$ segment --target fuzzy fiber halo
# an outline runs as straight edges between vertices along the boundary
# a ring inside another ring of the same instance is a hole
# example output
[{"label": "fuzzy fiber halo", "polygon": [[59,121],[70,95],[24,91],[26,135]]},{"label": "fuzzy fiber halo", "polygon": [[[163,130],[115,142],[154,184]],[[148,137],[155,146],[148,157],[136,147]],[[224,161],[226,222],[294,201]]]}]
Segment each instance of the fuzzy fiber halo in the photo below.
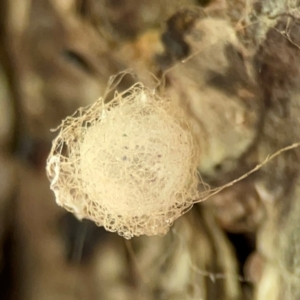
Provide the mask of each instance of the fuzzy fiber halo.
[{"label": "fuzzy fiber halo", "polygon": [[198,155],[196,146],[183,111],[169,100],[160,97],[139,83],[120,94],[116,93],[114,99],[106,104],[102,98],[89,107],[79,109],[74,116],[69,117],[62,122],[59,135],[53,142],[52,149],[47,161],[47,174],[51,182],[51,188],[55,194],[57,203],[75,214],[79,219],[86,218],[91,220],[110,231],[117,232],[126,238],[142,235],[154,235],[166,233],[173,222],[192,206],[192,201],[198,194],[197,190],[198,180],[196,165]]}]

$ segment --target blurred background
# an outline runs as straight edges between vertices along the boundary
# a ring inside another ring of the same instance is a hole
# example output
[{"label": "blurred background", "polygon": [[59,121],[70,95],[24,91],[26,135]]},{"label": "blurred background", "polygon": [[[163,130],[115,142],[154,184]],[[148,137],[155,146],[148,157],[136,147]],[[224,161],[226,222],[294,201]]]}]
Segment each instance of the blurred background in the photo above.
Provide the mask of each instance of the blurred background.
[{"label": "blurred background", "polygon": [[[182,91],[186,77],[200,84],[194,95],[208,99],[205,114],[209,115],[219,103],[209,99],[231,99],[246,111],[246,129],[240,132],[228,131],[228,138],[236,133],[236,142],[220,141],[222,134],[211,131],[210,141],[219,147],[218,152],[233,154],[211,165],[203,164],[203,179],[214,187],[225,183],[249,170],[275,151],[296,141],[298,91],[296,87],[299,74],[298,27],[295,1],[192,0],[1,0],[0,5],[0,300],[67,300],[179,299],[231,300],[244,299],[297,299],[297,261],[300,251],[297,242],[297,226],[289,226],[297,216],[289,217],[297,195],[298,153],[294,152],[284,155],[269,167],[217,195],[206,202],[195,205],[189,213],[178,220],[165,237],[138,237],[128,241],[95,225],[86,219],[82,222],[56,205],[45,171],[46,160],[56,133],[51,131],[78,108],[92,103],[105,93],[110,76],[125,70],[134,70],[136,76],[126,75],[116,88],[120,91],[129,87],[138,79],[154,87],[157,83],[151,74],[159,78],[168,67],[185,58],[205,34],[185,36],[193,26],[188,13],[171,18],[184,8],[198,11],[197,16],[225,19],[237,33],[238,42],[229,40],[237,48],[208,48],[210,60],[201,55],[206,62],[198,60],[199,70],[183,63],[179,73],[171,73],[165,78],[170,95],[180,95],[183,102],[191,95]],[[279,289],[280,278],[285,272],[293,274],[292,278],[284,276],[291,284]],[[293,16],[278,23],[273,16],[287,11]],[[283,249],[278,255],[275,249],[292,242],[294,246],[292,254]],[[280,228],[288,228],[287,239],[276,240]],[[214,40],[222,37],[222,30],[208,31]],[[208,68],[213,75],[208,81],[201,78]],[[209,121],[215,123],[225,109],[213,115]],[[289,285],[289,296],[283,297]],[[247,50],[242,53],[237,43]],[[223,54],[228,63],[222,64]],[[191,118],[198,114],[191,111]]]}]

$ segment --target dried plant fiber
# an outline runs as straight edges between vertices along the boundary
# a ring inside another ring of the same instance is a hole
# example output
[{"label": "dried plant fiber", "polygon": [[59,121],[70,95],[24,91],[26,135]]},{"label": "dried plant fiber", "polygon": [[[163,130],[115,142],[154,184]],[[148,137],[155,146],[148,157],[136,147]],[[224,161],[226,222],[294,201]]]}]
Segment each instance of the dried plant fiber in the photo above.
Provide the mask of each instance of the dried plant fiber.
[{"label": "dried plant fiber", "polygon": [[181,215],[192,205],[192,201],[197,195],[198,178],[196,169],[197,149],[183,111],[169,100],[161,98],[141,84],[136,84],[122,94],[116,94],[113,100],[108,103],[101,99],[91,106],[79,109],[73,117],[69,117],[61,123],[59,136],[53,141],[52,149],[47,162],[47,173],[51,183],[51,188],[55,194],[57,203],[73,213],[80,219],[87,218],[110,231],[117,232],[126,238],[142,235],[154,235],[166,233],[173,221]]}]

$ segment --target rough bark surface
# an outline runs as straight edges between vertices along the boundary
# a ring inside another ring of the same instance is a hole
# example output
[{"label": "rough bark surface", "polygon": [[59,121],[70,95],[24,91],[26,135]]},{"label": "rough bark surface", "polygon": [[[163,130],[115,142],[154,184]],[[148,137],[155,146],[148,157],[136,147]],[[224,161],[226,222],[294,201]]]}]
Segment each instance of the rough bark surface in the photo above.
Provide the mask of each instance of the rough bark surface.
[{"label": "rough bark surface", "polygon": [[202,203],[195,204],[191,210],[176,221],[167,235],[151,237],[141,236],[128,241],[87,221],[80,222],[55,204],[55,200],[45,173],[45,164],[55,133],[49,131],[78,108],[92,103],[105,94],[111,77],[125,70],[132,70],[107,95],[107,101],[111,100],[115,91],[123,91],[139,80],[162,97],[169,97],[186,112],[202,155],[197,164],[199,172],[199,189],[218,187],[246,173],[278,150],[300,141],[300,89],[300,17],[298,1],[292,0],[198,0],[126,0],[2,0],[0,7],[0,299],[22,300],[113,299],[173,300],[180,299],[231,300],[300,299],[300,259],[300,188],[299,166],[300,154],[298,148],[282,153],[253,174]]}]

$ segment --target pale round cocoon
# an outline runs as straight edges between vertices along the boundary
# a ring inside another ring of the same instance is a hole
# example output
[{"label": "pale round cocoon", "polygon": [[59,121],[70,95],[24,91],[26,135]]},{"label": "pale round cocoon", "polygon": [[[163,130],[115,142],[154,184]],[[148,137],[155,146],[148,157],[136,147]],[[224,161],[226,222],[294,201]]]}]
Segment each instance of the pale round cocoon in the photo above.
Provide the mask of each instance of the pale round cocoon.
[{"label": "pale round cocoon", "polygon": [[197,158],[197,148],[185,117],[184,113],[169,100],[161,98],[140,84],[136,84],[128,90],[121,94],[117,94],[111,102],[105,103],[101,99],[90,107],[78,110],[76,116],[68,118],[62,123],[60,133],[53,143],[53,147],[48,159],[47,173],[51,181],[51,188],[55,193],[57,203],[75,214],[79,218],[87,218],[110,231],[115,231],[127,238],[144,234],[148,235],[165,234],[173,222],[192,205],[192,201],[197,195],[197,186],[198,182],[196,166]]}]

